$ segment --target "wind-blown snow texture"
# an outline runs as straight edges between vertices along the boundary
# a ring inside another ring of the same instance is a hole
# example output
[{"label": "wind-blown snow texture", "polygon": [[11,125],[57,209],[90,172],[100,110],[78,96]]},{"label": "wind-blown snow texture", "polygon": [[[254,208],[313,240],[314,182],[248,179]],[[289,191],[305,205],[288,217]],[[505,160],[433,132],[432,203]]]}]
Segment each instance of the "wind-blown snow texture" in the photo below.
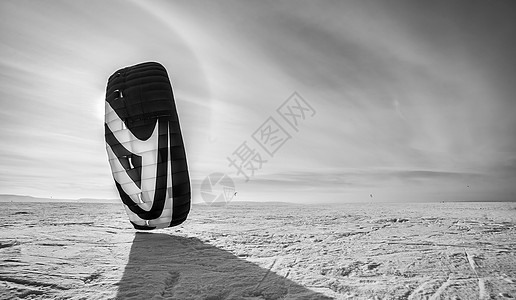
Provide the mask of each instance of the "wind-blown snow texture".
[{"label": "wind-blown snow texture", "polygon": [[179,227],[144,233],[135,231],[127,220],[122,204],[36,203],[1,203],[0,218],[0,299],[243,299],[510,299],[516,297],[516,203],[351,204],[334,206],[298,205],[271,203],[231,203],[225,207],[194,205],[188,221]]}]

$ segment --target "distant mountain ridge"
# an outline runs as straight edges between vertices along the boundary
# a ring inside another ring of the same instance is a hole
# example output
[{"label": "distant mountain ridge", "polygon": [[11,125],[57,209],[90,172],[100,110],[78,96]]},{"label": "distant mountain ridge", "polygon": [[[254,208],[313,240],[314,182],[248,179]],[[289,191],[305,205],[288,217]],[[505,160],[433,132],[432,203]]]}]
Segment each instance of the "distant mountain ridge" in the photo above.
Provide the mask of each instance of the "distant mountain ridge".
[{"label": "distant mountain ridge", "polygon": [[[50,203],[54,202],[59,203],[121,203],[120,199],[107,199],[85,198],[72,199],[56,198],[46,198],[23,195],[4,194],[0,194],[0,202],[11,202],[15,203],[34,202],[46,202]],[[301,205],[298,203],[275,201],[233,201],[226,203],[221,203],[209,204],[201,201],[192,203],[192,205],[210,206],[214,206],[239,205],[276,205],[274,206],[283,205]]]},{"label": "distant mountain ridge", "polygon": [[18,202],[16,203],[23,202],[68,202],[91,203],[117,203],[121,200],[115,199],[100,199],[90,198],[68,199],[44,198],[30,196],[24,195],[0,194],[0,202]]}]

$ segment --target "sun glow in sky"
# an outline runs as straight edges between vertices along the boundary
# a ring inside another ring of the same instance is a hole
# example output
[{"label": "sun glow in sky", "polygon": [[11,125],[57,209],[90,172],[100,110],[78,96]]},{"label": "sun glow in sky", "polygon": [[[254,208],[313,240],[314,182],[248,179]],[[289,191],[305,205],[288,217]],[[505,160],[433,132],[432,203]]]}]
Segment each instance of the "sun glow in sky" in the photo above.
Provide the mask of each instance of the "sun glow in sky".
[{"label": "sun glow in sky", "polygon": [[[116,69],[145,61],[159,61],[167,68],[173,86],[188,157],[194,201],[199,201],[199,184],[211,172],[227,173],[234,180],[240,200],[265,200],[311,202],[360,201],[514,201],[516,174],[516,75],[516,30],[515,5],[512,1],[150,1],[1,1],[0,9],[0,193],[60,198],[117,198],[104,144],[103,125],[104,96],[107,79]],[[270,117],[276,118],[292,137],[271,158],[253,141],[252,134]],[[228,159],[244,141],[261,153],[265,161],[248,182],[229,165]],[[307,117],[295,131],[282,121],[276,110],[295,91],[313,107],[315,115]]]}]

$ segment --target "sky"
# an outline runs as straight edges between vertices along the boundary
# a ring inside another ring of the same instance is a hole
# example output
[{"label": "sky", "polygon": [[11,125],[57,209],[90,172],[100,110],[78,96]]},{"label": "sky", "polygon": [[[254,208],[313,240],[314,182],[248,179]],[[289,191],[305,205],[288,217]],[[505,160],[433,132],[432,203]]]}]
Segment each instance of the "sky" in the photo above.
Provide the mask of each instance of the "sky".
[{"label": "sky", "polygon": [[323,202],[515,201],[516,163],[516,22],[514,1],[290,1],[155,1],[51,1],[3,0],[0,7],[0,193],[59,198],[117,198],[104,143],[104,102],[107,79],[116,69],[146,61],[158,61],[166,67],[172,83],[188,159],[194,202],[202,202],[199,191],[201,182],[212,173],[226,174],[235,183],[238,200],[314,203]]}]

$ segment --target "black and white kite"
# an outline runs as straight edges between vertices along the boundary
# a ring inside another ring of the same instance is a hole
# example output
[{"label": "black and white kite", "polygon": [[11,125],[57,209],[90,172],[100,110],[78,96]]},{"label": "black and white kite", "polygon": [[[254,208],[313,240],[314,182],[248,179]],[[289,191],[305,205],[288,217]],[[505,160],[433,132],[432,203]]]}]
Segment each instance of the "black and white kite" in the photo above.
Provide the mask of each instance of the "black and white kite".
[{"label": "black and white kite", "polygon": [[190,210],[191,192],[185,150],[171,84],[166,70],[161,64],[154,62],[146,62],[118,70],[109,77],[106,90],[105,115],[105,137],[108,156],[115,184],[130,220],[135,228],[147,230],[175,226],[185,221]]}]

